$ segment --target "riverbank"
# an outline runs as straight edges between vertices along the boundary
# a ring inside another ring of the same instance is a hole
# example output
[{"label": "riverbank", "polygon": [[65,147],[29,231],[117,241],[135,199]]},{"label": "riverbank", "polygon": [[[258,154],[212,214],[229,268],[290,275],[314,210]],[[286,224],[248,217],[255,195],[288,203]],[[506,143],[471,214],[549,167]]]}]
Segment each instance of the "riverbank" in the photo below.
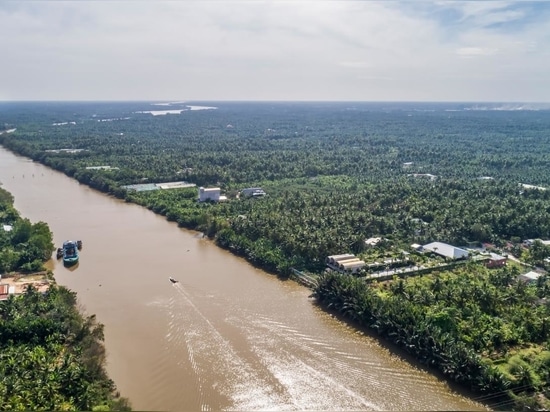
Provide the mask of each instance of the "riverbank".
[{"label": "riverbank", "polygon": [[[188,227],[191,229],[196,229],[196,226],[183,224],[182,220],[178,219],[172,212],[171,207],[176,207],[173,205],[166,205],[162,208],[158,208],[154,206],[147,207],[147,205],[135,200],[134,196],[130,195],[125,198],[126,202],[138,204],[141,207],[145,206],[156,214],[164,217],[169,221],[176,221],[180,227]],[[257,260],[257,255],[253,260],[246,252],[246,248],[234,248],[229,247],[224,248],[237,256],[243,257],[254,264],[262,260]],[[218,226],[217,226],[211,222],[207,224],[209,227],[213,225],[217,229],[212,232],[211,238],[217,238],[215,235],[219,233],[223,233],[223,228]],[[277,270],[270,266],[268,272],[277,274]],[[102,192],[113,195],[112,191],[108,190],[107,191],[99,189]],[[257,265],[257,267],[264,268],[264,265]],[[423,359],[417,358],[419,362]],[[80,183],[86,183],[84,180]],[[205,230],[207,233],[209,230]],[[190,219],[191,222],[193,219]]]},{"label": "riverbank", "polygon": [[14,196],[2,188],[0,192],[0,222],[9,228],[0,232],[3,274],[0,278],[0,410],[130,410],[129,401],[117,392],[115,384],[108,376],[105,369],[105,351],[103,343],[103,325],[96,321],[95,315],[87,316],[78,309],[76,293],[56,283],[53,272],[49,270],[32,271],[32,268],[44,267],[53,252],[52,234],[48,225],[42,221],[34,224],[21,216],[13,204]]},{"label": "riverbank", "polygon": [[[528,409],[547,410],[550,405],[550,401],[545,397],[544,384],[548,371],[547,364],[550,354],[543,343],[537,345],[537,338],[546,326],[538,324],[546,309],[540,305],[533,307],[533,302],[536,297],[534,289],[526,287],[523,283],[511,284],[515,268],[505,269],[495,272],[466,270],[462,267],[456,271],[435,277],[411,278],[394,282],[390,284],[368,285],[356,278],[327,273],[320,278],[316,296],[323,305],[338,311],[344,316],[377,332],[380,336],[401,347],[424,364],[437,369],[448,378],[478,393],[480,399],[486,400],[499,409],[524,410]],[[500,335],[499,326],[513,332],[508,336]],[[490,316],[483,312],[489,309],[494,315]],[[493,317],[498,319],[499,324],[493,325]],[[480,295],[492,296],[489,301]]]},{"label": "riverbank", "polygon": [[[78,293],[80,303],[88,313],[95,313],[105,326],[108,373],[137,410],[225,410],[309,409],[324,410],[479,410],[485,408],[449,390],[445,382],[400,359],[372,338],[363,335],[317,308],[307,297],[312,292],[294,282],[282,282],[222,249],[193,232],[185,230],[142,207],[107,196],[28,159],[0,150],[0,177],[17,197],[17,207],[34,221],[48,221],[56,235],[55,244],[66,238],[79,237],[86,240],[86,251],[77,269],[71,271],[58,262],[52,262],[57,281]],[[181,282],[175,287],[168,280],[170,274]]]},{"label": "riverbank", "polygon": [[26,274],[20,273],[10,273],[1,275],[0,284],[0,288],[4,285],[8,286],[9,291],[7,295],[0,294],[0,300],[9,298],[7,297],[12,294],[16,296],[24,293],[28,286],[34,287],[38,292],[43,293],[47,291],[51,285],[55,283],[53,279],[53,273],[49,272],[39,272],[37,273]]}]

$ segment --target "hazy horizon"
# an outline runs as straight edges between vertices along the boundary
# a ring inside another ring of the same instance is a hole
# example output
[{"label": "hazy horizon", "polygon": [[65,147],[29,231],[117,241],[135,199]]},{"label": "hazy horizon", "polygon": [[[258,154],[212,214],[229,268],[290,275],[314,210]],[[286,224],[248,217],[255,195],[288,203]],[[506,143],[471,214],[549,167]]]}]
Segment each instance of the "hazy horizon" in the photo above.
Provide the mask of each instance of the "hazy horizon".
[{"label": "hazy horizon", "polygon": [[13,99],[11,100],[0,100],[0,103],[104,103],[145,103],[153,105],[156,104],[184,105],[188,103],[217,103],[296,103],[378,103],[389,104],[393,103],[400,104],[493,104],[517,104],[550,105],[550,100],[546,101],[485,101],[481,100],[477,101],[473,100],[468,101],[464,100],[423,100],[341,100],[286,100],[282,99],[278,100],[273,99],[269,100],[229,99],[160,99],[156,100],[142,99],[75,99],[71,100],[39,99],[34,100],[30,99],[22,100]]}]

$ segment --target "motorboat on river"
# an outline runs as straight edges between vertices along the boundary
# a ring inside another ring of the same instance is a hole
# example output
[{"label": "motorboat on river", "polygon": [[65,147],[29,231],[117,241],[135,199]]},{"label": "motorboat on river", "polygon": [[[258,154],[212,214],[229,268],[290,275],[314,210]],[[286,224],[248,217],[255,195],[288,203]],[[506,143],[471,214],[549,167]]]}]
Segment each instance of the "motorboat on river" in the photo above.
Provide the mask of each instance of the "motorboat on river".
[{"label": "motorboat on river", "polygon": [[79,252],[82,248],[82,241],[79,240],[77,241],[68,240],[63,243],[63,247],[57,249],[57,257],[59,260],[62,256],[63,262],[66,266],[70,266],[76,264],[79,259]]},{"label": "motorboat on river", "polygon": [[169,277],[170,282],[175,284],[176,283],[180,282],[172,277]]}]

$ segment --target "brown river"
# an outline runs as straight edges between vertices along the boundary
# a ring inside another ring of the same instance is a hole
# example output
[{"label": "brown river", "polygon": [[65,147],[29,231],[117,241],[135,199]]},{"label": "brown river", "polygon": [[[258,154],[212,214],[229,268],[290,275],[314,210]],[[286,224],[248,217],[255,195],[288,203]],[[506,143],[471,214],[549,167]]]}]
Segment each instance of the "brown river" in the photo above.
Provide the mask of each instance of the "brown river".
[{"label": "brown river", "polygon": [[[253,267],[192,232],[181,229],[142,207],[125,203],[95,191],[62,174],[0,148],[0,183],[14,195],[16,208],[33,222],[46,221],[53,232],[56,247],[66,239],[83,240],[83,248],[78,266],[69,270],[55,260],[52,265],[57,282],[77,292],[83,310],[96,316],[104,324],[108,372],[123,396],[128,397],[136,410],[192,411],[247,410],[483,410],[484,406],[452,391],[444,382],[394,354],[375,339],[357,331],[319,309],[308,297],[310,290],[291,281],[284,282]],[[169,275],[179,280],[175,285],[168,281]]]}]

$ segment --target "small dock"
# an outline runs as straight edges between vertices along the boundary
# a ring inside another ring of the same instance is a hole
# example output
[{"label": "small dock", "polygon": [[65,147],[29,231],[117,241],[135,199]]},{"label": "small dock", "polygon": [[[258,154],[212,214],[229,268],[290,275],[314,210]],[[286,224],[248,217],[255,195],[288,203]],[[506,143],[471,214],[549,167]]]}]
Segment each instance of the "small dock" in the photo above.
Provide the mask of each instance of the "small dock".
[{"label": "small dock", "polygon": [[294,268],[291,268],[292,273],[291,278],[296,281],[309,288],[312,289],[316,288],[318,284],[317,280],[312,276],[298,270]]}]

